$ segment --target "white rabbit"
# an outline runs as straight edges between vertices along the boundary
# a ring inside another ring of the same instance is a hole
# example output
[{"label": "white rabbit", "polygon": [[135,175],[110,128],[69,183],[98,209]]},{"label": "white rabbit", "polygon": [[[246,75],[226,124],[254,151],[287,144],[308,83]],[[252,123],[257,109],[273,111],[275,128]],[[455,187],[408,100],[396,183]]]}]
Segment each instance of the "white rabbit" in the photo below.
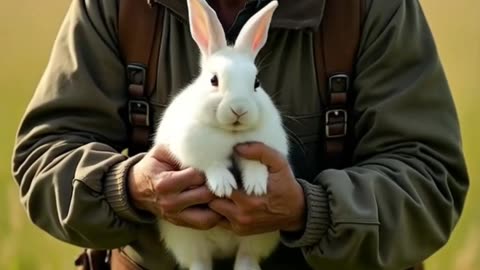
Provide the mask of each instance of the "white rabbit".
[{"label": "white rabbit", "polygon": [[[230,196],[233,190],[238,188],[236,181],[230,170],[233,156],[241,173],[243,187],[249,195],[264,195],[267,191],[268,169],[261,162],[234,157],[233,147],[239,143],[253,141],[261,142],[275,149],[286,157],[288,153],[288,142],[286,133],[283,127],[280,114],[270,98],[256,79],[257,69],[254,62],[256,55],[266,42],[269,27],[273,13],[278,5],[278,1],[272,1],[247,21],[233,46],[227,46],[223,29],[215,13],[204,0],[188,0],[189,19],[191,34],[201,51],[201,74],[175,97],[166,109],[156,132],[155,143],[166,145],[183,168],[192,167],[204,172],[207,179],[207,184],[211,191],[219,197]],[[279,242],[279,233],[275,232],[241,237],[219,227],[206,231],[201,231],[174,225],[164,220],[160,220],[160,232],[163,240],[167,247],[174,255],[181,266],[194,270],[212,270],[212,258],[236,257],[234,270],[260,269],[259,262],[273,251]]]}]

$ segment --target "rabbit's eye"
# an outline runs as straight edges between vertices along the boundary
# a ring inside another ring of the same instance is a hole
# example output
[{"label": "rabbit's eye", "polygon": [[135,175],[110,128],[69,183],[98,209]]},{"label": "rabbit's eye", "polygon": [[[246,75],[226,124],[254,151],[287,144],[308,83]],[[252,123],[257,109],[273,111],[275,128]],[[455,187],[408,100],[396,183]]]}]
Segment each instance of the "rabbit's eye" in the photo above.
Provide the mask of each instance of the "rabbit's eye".
[{"label": "rabbit's eye", "polygon": [[211,78],[210,82],[211,80],[211,85],[217,87],[218,85],[218,79],[216,75],[215,75]]},{"label": "rabbit's eye", "polygon": [[257,89],[260,85],[260,82],[257,77],[255,80],[254,87],[255,92],[256,91],[256,87]]}]

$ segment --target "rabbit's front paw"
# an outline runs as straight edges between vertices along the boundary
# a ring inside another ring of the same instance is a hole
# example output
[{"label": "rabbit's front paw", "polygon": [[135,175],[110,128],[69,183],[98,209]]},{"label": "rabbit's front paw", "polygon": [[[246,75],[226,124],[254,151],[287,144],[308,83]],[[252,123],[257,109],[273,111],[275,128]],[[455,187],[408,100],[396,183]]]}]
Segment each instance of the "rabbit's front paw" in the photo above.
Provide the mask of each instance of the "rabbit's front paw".
[{"label": "rabbit's front paw", "polygon": [[261,270],[259,263],[252,258],[248,257],[237,257],[234,266],[234,270]]},{"label": "rabbit's front paw", "polygon": [[239,160],[239,165],[241,169],[242,177],[242,181],[245,192],[249,195],[255,195],[259,196],[263,195],[267,193],[268,173],[267,167],[263,164],[257,161],[242,159]]},{"label": "rabbit's front paw", "polygon": [[225,197],[223,196],[229,197],[234,189],[237,189],[237,185],[236,180],[232,174],[227,167],[223,166],[215,166],[205,170],[205,174],[207,179],[207,184],[209,188],[216,196],[221,197]]}]

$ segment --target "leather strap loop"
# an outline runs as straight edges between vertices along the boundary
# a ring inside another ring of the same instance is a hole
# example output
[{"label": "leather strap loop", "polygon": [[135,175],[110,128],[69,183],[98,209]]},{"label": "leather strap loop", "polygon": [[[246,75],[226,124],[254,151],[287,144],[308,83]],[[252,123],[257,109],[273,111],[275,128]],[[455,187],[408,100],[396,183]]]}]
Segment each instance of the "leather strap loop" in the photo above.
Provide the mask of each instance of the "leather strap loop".
[{"label": "leather strap loop", "polygon": [[346,142],[349,123],[348,122],[350,94],[350,84],[353,74],[353,69],[361,33],[361,29],[363,18],[363,9],[364,1],[360,0],[327,0],[323,19],[320,30],[315,32],[314,45],[317,74],[317,81],[322,100],[325,107],[323,120],[324,130],[324,147],[325,155],[324,162],[326,167],[338,168],[344,166],[346,162]]},{"label": "leather strap loop", "polygon": [[128,116],[130,127],[129,155],[132,156],[140,152],[147,151],[150,145],[151,123],[151,116],[149,98],[156,88],[157,70],[163,23],[164,8],[150,1],[132,0],[121,0],[119,10],[119,34],[120,48],[122,55],[127,67],[128,91],[129,99],[127,104],[128,108]]}]

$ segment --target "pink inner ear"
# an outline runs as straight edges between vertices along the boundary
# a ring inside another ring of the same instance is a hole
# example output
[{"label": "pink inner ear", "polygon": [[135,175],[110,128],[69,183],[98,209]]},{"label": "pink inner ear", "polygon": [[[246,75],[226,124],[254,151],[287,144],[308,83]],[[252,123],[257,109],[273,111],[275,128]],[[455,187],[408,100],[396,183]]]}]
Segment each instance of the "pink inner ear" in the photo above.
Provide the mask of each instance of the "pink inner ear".
[{"label": "pink inner ear", "polygon": [[197,41],[200,45],[202,50],[206,51],[208,48],[208,38],[207,40],[206,36],[202,35],[198,35],[197,37]]},{"label": "pink inner ear", "polygon": [[252,43],[252,49],[253,51],[257,51],[262,44],[264,37],[264,33],[266,29],[265,20],[262,20],[255,32],[254,35],[254,37]]},{"label": "pink inner ear", "polygon": [[[207,25],[206,14],[200,11],[195,18],[193,25],[195,29],[194,28],[195,34],[195,38],[201,50],[205,52],[208,51],[208,43],[209,41],[208,36],[209,34]],[[199,17],[201,16],[202,18]]]}]

